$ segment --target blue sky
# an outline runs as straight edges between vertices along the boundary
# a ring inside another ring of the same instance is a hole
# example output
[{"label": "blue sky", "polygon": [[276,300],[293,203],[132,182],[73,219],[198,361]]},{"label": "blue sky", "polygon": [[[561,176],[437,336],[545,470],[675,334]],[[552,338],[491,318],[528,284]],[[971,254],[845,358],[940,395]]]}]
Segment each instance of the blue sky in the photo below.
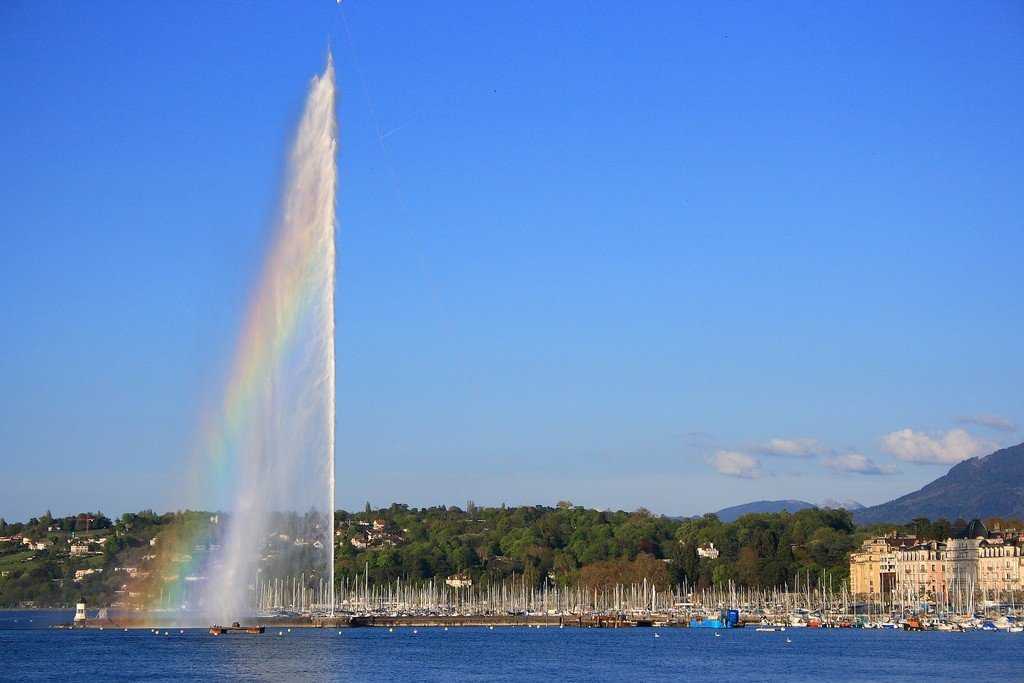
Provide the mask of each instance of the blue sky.
[{"label": "blue sky", "polygon": [[271,230],[287,145],[309,82],[333,45],[339,81],[338,504],[551,503],[563,498],[586,505],[691,514],[759,498],[888,500],[937,477],[957,459],[1023,440],[1021,255],[1024,242],[1024,11],[1019,3],[704,3],[388,3],[350,0],[313,3],[116,4],[7,2],[0,9],[0,238],[1,515],[182,507],[187,455],[204,405],[215,399]]}]

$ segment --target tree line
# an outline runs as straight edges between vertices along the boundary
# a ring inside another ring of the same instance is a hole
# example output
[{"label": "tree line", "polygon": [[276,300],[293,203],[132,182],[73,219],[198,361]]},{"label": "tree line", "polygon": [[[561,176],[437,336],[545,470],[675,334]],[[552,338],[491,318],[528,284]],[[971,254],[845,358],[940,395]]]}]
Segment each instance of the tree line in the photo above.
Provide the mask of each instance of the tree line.
[{"label": "tree line", "polygon": [[[849,554],[867,537],[895,531],[941,541],[966,527],[966,521],[915,519],[910,524],[858,527],[846,510],[813,508],[794,512],[749,514],[727,523],[710,514],[691,518],[671,518],[640,509],[632,511],[596,510],[562,502],[554,506],[480,507],[471,502],[464,506],[412,507],[398,503],[377,510],[368,505],[360,512],[337,511],[334,518],[336,577],[380,583],[461,576],[478,581],[500,582],[513,576],[528,583],[597,587],[646,581],[662,589],[685,585],[695,589],[732,584],[743,587],[767,588],[815,585],[823,579],[837,587],[848,578]],[[22,536],[53,541],[46,550],[32,550],[13,540],[0,543],[0,606],[70,604],[83,597],[93,604],[110,604],[123,580],[111,570],[117,566],[144,565],[146,556],[180,546],[192,552],[206,544],[220,543],[227,516],[195,511],[158,514],[148,510],[124,515],[115,521],[97,512],[57,518],[48,513],[23,523],[0,522],[0,537]],[[69,557],[67,540],[73,535],[77,538],[107,537],[88,557]],[[278,516],[277,521],[285,531],[300,529],[294,516]],[[988,519],[988,528],[1022,526],[1019,521]],[[75,571],[86,567],[103,570],[76,582]],[[158,535],[160,544],[152,548],[148,541]]]}]

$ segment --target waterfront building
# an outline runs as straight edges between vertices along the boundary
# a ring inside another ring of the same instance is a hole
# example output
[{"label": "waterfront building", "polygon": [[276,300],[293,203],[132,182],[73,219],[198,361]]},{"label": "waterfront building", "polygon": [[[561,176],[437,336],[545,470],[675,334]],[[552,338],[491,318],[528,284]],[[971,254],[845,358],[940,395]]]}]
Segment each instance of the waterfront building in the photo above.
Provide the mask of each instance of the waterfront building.
[{"label": "waterfront building", "polygon": [[928,541],[895,550],[895,564],[896,590],[902,595],[914,595],[936,599],[945,593],[946,589],[944,556],[946,543],[937,541]]},{"label": "waterfront building", "polygon": [[850,554],[850,582],[852,591],[855,595],[884,597],[890,595],[896,586],[897,568],[897,551],[917,545],[917,538],[913,535],[901,535],[894,532],[886,535],[865,540],[859,550]]},{"label": "waterfront building", "polygon": [[996,591],[1019,590],[1023,588],[1021,581],[1021,564],[1023,559],[1021,546],[1014,543],[1009,543],[1001,538],[984,540],[979,546],[978,551],[977,587],[984,591]]},{"label": "waterfront building", "polygon": [[973,592],[978,586],[978,567],[979,549],[989,536],[988,530],[980,520],[973,520],[964,531],[947,540],[947,545],[944,557],[947,585],[950,591],[962,593]]},{"label": "waterfront building", "polygon": [[989,531],[980,520],[973,520],[966,528],[943,541],[920,542],[912,535],[890,534],[865,540],[860,549],[850,554],[850,586],[854,594],[869,599],[883,599],[895,593],[939,602],[952,595],[970,595],[978,592],[1024,591],[1024,540],[1019,532],[1012,530]]}]

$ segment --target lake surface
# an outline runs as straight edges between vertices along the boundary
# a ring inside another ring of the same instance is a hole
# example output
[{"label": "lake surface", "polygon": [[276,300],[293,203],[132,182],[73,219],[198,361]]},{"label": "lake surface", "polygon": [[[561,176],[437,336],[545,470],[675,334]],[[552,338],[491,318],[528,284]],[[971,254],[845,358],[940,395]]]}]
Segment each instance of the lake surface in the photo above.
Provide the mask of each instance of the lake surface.
[{"label": "lake surface", "polygon": [[213,638],[203,630],[169,630],[156,635],[149,631],[50,630],[49,624],[69,621],[71,612],[31,612],[0,612],[0,680],[276,680],[341,680],[374,681],[407,680],[535,680],[582,681],[609,680],[868,681],[972,680],[1005,682],[1024,679],[1024,634],[990,633],[908,633],[892,631],[790,629],[785,632],[759,633],[750,628],[716,633],[709,629],[545,629],[507,628],[396,629],[292,630],[270,630],[262,636],[232,635]]}]

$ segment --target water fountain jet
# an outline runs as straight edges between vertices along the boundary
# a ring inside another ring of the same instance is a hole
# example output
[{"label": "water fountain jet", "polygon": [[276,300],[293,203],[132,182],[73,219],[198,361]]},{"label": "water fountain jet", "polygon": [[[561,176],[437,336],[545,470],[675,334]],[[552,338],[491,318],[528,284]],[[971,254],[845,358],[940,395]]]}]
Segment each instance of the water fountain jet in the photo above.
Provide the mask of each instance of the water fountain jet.
[{"label": "water fountain jet", "polygon": [[251,610],[257,576],[295,576],[305,571],[326,581],[322,609],[334,613],[334,518],[335,360],[334,333],[336,145],[334,65],[329,55],[324,73],[313,78],[291,150],[274,241],[248,311],[219,414],[207,439],[207,452],[227,475],[231,490],[222,546],[207,565],[209,578],[202,600],[204,612],[218,623],[228,623]]}]

